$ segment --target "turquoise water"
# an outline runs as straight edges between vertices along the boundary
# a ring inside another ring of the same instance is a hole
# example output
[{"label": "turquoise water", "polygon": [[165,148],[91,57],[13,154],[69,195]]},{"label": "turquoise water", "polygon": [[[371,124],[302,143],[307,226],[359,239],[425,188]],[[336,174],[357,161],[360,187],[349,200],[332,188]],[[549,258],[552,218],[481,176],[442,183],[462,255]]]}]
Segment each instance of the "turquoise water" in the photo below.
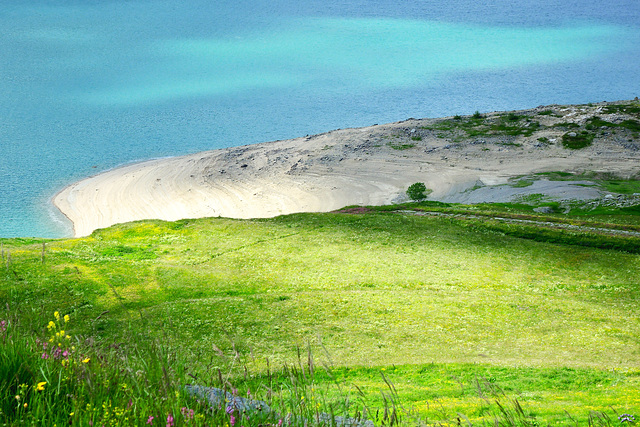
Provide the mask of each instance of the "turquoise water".
[{"label": "turquoise water", "polygon": [[462,0],[436,4],[425,1],[304,1],[161,1],[75,0],[18,2],[0,0],[0,237],[25,236],[61,237],[71,234],[70,224],[50,205],[50,199],[65,184],[128,162],[311,134],[334,129],[401,120],[410,117],[428,117],[530,107],[551,103],[575,103],[633,98],[640,95],[640,2],[620,0],[606,3],[591,1],[494,1],[490,6]]}]

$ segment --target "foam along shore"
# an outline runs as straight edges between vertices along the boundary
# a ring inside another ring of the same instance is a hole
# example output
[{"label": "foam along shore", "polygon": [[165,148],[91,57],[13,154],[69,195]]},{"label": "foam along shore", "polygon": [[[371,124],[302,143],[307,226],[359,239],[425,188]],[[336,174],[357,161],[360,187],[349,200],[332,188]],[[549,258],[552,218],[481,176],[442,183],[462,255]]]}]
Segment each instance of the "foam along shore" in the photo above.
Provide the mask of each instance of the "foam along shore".
[{"label": "foam along shore", "polygon": [[[553,171],[582,172],[592,171],[614,173],[618,176],[632,176],[640,173],[640,140],[631,141],[621,132],[617,135],[597,134],[590,146],[576,150],[566,149],[559,141],[569,130],[556,124],[573,123],[583,127],[594,115],[614,123],[635,119],[618,109],[613,113],[603,103],[590,106],[550,106],[512,113],[509,126],[525,128],[536,122],[534,132],[515,135],[493,130],[492,124],[505,122],[505,113],[487,114],[478,129],[486,129],[486,135],[471,137],[462,130],[453,128],[448,124],[471,122],[469,117],[441,119],[412,119],[390,124],[334,131],[314,136],[204,152],[180,157],[148,161],[111,170],[72,184],[54,197],[54,203],[73,223],[75,237],[90,235],[91,231],[118,223],[144,219],[174,220],[203,217],[258,218],[298,212],[327,212],[349,205],[377,205],[406,200],[405,191],[413,182],[424,182],[432,192],[429,197],[435,200],[476,202],[509,200],[532,190],[504,185],[512,178],[528,174]],[[542,191],[568,198],[587,198],[601,195],[598,190],[559,182],[545,185]]]}]

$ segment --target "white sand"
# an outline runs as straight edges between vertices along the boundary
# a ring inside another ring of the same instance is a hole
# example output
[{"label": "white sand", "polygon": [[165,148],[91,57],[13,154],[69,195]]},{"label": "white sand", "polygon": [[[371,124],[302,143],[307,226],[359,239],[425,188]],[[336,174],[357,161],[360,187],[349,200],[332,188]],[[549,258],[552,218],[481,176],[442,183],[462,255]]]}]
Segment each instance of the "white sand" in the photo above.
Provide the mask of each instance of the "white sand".
[{"label": "white sand", "polygon": [[[420,129],[434,120],[413,120],[358,129],[339,130],[315,136],[212,151],[174,158],[150,161],[118,168],[78,182],[64,189],[54,199],[55,205],[73,222],[75,237],[89,235],[93,230],[124,222],[145,219],[171,220],[218,216],[236,218],[270,217],[288,213],[330,211],[349,205],[377,205],[403,200],[406,188],[414,182],[423,182],[432,190],[431,199],[454,200],[475,184],[498,185],[515,176],[544,171],[608,171],[630,176],[640,172],[640,152],[602,141],[582,150],[566,150],[559,145],[559,137],[566,131],[550,129],[529,138],[517,137],[518,146],[483,142],[456,144],[431,134],[416,142],[409,137],[426,132]],[[493,191],[485,201],[497,201],[513,196]],[[543,147],[536,141],[542,134],[558,142]],[[412,148],[401,150],[390,148],[389,144],[416,144]],[[578,110],[572,116],[577,122],[585,112]],[[548,116],[540,116],[536,119],[559,120]]]}]

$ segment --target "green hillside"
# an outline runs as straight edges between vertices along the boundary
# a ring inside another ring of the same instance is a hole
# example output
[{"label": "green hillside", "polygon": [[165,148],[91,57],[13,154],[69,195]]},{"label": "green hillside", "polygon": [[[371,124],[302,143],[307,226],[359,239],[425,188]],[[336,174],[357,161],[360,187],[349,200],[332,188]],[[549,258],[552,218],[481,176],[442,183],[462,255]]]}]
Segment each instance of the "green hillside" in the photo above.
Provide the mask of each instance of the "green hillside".
[{"label": "green hillside", "polygon": [[[618,415],[640,415],[640,219],[634,210],[601,209],[595,213],[537,214],[530,207],[513,205],[455,206],[428,203],[321,214],[299,214],[260,220],[202,219],[173,222],[147,221],[114,226],[86,238],[46,241],[26,239],[1,239],[0,293],[3,357],[0,373],[1,416],[9,425],[24,424],[135,425],[166,425],[169,414],[177,425],[223,425],[231,419],[188,396],[181,387],[186,384],[235,388],[295,414],[336,411],[353,417],[365,410],[376,424],[509,425],[621,425]],[[276,425],[278,420],[241,420],[244,425]],[[55,358],[51,348],[59,343],[71,356]]]}]

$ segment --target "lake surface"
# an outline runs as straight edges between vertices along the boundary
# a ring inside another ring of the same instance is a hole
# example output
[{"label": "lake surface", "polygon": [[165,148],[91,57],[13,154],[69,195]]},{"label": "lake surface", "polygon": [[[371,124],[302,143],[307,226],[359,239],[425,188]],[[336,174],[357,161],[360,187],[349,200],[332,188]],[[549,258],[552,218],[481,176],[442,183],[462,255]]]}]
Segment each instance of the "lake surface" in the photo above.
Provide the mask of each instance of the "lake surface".
[{"label": "lake surface", "polygon": [[71,235],[71,225],[51,204],[51,197],[63,187],[84,177],[134,161],[307,135],[339,128],[356,127],[405,119],[535,107],[542,104],[610,101],[640,97],[640,1],[546,0],[534,2],[521,0],[379,1],[191,0],[151,1],[121,0],[0,0],[0,237],[61,237]]}]

